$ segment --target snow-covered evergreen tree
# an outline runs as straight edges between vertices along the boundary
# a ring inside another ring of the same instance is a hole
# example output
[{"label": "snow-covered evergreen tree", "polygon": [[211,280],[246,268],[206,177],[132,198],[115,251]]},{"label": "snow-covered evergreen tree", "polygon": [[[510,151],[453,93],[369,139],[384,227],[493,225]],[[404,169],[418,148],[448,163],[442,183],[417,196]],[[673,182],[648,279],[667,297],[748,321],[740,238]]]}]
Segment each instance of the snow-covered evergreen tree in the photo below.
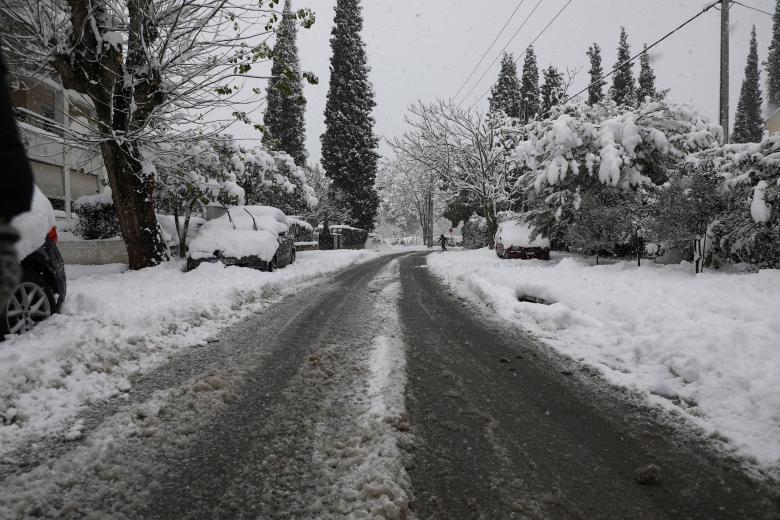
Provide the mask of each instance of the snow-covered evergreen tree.
[{"label": "snow-covered evergreen tree", "polygon": [[780,0],[777,0],[776,5],[775,12],[773,16],[773,33],[766,65],[767,69],[768,105],[771,113],[780,108]]},{"label": "snow-covered evergreen tree", "polygon": [[745,69],[745,73],[735,116],[734,128],[732,134],[732,141],[736,143],[760,142],[763,132],[762,103],[762,95],[760,87],[760,74],[758,60],[756,32],[754,25],[751,34],[750,48]]},{"label": "snow-covered evergreen tree", "polygon": [[618,105],[624,105],[633,106],[636,102],[636,89],[634,77],[632,69],[632,63],[626,63],[631,57],[627,34],[625,28],[621,27],[615,67],[625,64],[618,69],[613,76],[613,82],[610,91],[610,97]]},{"label": "snow-covered evergreen tree", "polygon": [[282,17],[276,36],[276,44],[273,51],[272,77],[269,81],[267,89],[267,107],[264,117],[265,132],[263,142],[268,148],[285,152],[290,155],[298,166],[304,166],[307,156],[305,145],[305,118],[306,100],[303,94],[302,77],[296,40],[297,36],[296,16],[291,9],[291,0],[286,0]]},{"label": "snow-covered evergreen tree", "polygon": [[540,115],[546,118],[550,113],[551,109],[559,104],[563,99],[565,95],[564,88],[564,79],[562,74],[555,66],[550,66],[543,71],[543,83],[540,89],[541,100]]},{"label": "snow-covered evergreen tree", "polygon": [[588,89],[588,103],[592,105],[601,102],[604,97],[603,89],[606,84],[605,80],[599,80],[604,73],[602,67],[601,50],[599,44],[595,43],[588,49],[587,53],[590,63],[590,71],[589,69],[590,83]]},{"label": "snow-covered evergreen tree", "polygon": [[649,55],[647,51],[647,45],[645,44],[643,53],[640,58],[639,87],[637,93],[637,98],[639,103],[645,102],[646,98],[654,99],[657,94],[655,84],[655,74],[650,64]]},{"label": "snow-covered evergreen tree", "polygon": [[489,111],[494,113],[501,111],[507,116],[515,118],[519,118],[521,114],[520,83],[517,74],[517,69],[512,54],[504,53],[501,63],[501,67],[496,84],[492,87],[489,102]]},{"label": "snow-covered evergreen tree", "polygon": [[360,35],[363,24],[360,0],[337,0],[331,40],[332,53],[330,69],[330,82],[325,112],[326,131],[322,136],[322,163],[326,173],[333,181],[332,188],[349,214],[349,224],[365,229],[372,229],[380,200],[374,188],[378,158],[377,147],[378,141],[373,132],[374,119],[370,113],[375,105],[373,90],[368,78],[368,69],[365,47]]},{"label": "snow-covered evergreen tree", "polygon": [[539,74],[536,57],[533,47],[529,46],[526,52],[524,62],[521,80],[520,94],[521,100],[521,111],[520,118],[525,122],[531,120],[538,114],[540,104],[539,81]]}]

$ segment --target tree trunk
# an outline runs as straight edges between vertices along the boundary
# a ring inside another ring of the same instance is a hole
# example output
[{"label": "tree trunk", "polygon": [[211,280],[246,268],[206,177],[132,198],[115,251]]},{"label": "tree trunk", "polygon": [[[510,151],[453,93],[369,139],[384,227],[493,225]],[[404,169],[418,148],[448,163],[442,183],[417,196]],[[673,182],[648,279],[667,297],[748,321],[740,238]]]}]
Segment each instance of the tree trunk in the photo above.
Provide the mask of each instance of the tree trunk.
[{"label": "tree trunk", "polygon": [[641,268],[641,257],[640,246],[638,238],[638,231],[639,227],[635,228],[635,249],[637,261],[637,266]]},{"label": "tree trunk", "polygon": [[433,229],[433,196],[430,192],[427,194],[426,201],[427,209],[426,213],[427,229],[427,236],[426,238],[428,247],[430,248],[434,246]]},{"label": "tree trunk", "polygon": [[702,238],[698,238],[694,239],[693,243],[694,251],[694,259],[695,273],[698,274],[703,272],[704,264],[704,249],[705,245],[706,235]]},{"label": "tree trunk", "polygon": [[152,175],[144,173],[141,162],[137,159],[138,154],[131,143],[121,144],[115,141],[105,141],[100,145],[109,181],[123,239],[127,248],[129,267],[135,270],[156,265],[169,258],[167,247],[159,228],[154,209],[153,195],[154,189],[154,179]]},{"label": "tree trunk", "polygon": [[483,210],[485,214],[486,221],[488,233],[488,245],[491,250],[495,248],[495,235],[497,231],[498,225],[496,217],[491,204],[483,205]]}]

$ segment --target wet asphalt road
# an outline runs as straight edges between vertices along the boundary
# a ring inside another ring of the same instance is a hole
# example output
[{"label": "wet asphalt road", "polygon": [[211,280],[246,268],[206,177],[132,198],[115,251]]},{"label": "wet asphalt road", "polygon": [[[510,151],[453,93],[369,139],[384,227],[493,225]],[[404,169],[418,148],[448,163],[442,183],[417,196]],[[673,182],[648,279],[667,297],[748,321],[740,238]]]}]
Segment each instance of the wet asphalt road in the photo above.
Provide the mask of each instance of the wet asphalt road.
[{"label": "wet asphalt road", "polygon": [[[87,440],[51,447],[27,462],[43,469],[35,482],[46,483],[54,471],[62,471],[59,486],[41,487],[37,516],[54,518],[261,519],[345,518],[349,507],[336,480],[350,462],[351,443],[364,424],[356,409],[364,405],[366,364],[374,337],[386,333],[387,315],[376,305],[384,289],[400,280],[399,334],[406,346],[406,418],[392,427],[398,429],[409,499],[395,518],[447,519],[780,519],[778,492],[748,477],[734,461],[714,453],[709,441],[664,419],[664,415],[605,385],[592,371],[556,356],[519,332],[498,324],[455,295],[428,271],[423,253],[384,256],[346,270],[331,279],[306,288],[226,331],[205,347],[187,350],[135,383],[126,403],[106,403],[86,414],[88,430],[128,415],[144,434],[111,442],[90,474],[71,467],[91,457]],[[137,408],[161,390],[173,395],[158,414],[145,419]],[[651,463],[660,467],[661,484],[650,486],[635,482],[635,469]],[[0,485],[23,478],[27,469],[21,469]],[[323,450],[336,455],[333,460],[322,459]],[[20,479],[20,489],[33,486]]]},{"label": "wet asphalt road", "polygon": [[[474,309],[456,297],[424,268],[425,258],[417,254],[401,261],[402,293],[399,307],[407,345],[407,408],[412,429],[418,439],[413,466],[409,469],[415,496],[414,508],[419,518],[446,519],[548,518],[553,519],[751,519],[780,518],[777,495],[757,485],[730,462],[714,456],[706,442],[694,435],[660,423],[655,413],[595,384],[593,376],[562,360],[554,359],[529,338],[475,315]],[[633,479],[636,468],[652,463],[660,467],[661,485],[640,485]]]}]

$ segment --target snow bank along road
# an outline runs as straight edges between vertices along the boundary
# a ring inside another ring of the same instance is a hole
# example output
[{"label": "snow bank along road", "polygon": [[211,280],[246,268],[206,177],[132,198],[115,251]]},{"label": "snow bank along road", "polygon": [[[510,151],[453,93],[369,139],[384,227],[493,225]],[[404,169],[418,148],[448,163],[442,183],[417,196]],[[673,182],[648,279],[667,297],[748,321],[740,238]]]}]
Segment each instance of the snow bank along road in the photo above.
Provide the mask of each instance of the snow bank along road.
[{"label": "snow bank along road", "polygon": [[[486,518],[778,518],[778,499],[768,484],[749,479],[735,462],[712,452],[707,441],[690,432],[658,421],[653,413],[597,384],[599,377],[551,357],[530,340],[483,318],[429,274],[423,254],[384,256],[343,271],[332,279],[309,287],[240,321],[199,347],[177,350],[161,365],[139,377],[122,398],[101,402],[81,413],[79,434],[68,441],[54,442],[0,474],[0,518],[390,518]],[[636,468],[651,463],[660,467],[661,485],[645,487],[634,482]]]}]

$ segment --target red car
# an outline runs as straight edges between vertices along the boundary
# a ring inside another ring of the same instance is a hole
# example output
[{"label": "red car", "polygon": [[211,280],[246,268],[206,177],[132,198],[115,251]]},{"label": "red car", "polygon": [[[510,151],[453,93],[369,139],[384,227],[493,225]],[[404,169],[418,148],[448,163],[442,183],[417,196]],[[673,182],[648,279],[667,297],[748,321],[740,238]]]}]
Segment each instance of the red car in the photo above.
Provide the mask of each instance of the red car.
[{"label": "red car", "polygon": [[531,237],[533,230],[529,225],[522,222],[512,220],[500,223],[495,238],[495,250],[499,258],[530,259],[550,260],[550,242],[547,238],[539,237],[532,240]]}]

